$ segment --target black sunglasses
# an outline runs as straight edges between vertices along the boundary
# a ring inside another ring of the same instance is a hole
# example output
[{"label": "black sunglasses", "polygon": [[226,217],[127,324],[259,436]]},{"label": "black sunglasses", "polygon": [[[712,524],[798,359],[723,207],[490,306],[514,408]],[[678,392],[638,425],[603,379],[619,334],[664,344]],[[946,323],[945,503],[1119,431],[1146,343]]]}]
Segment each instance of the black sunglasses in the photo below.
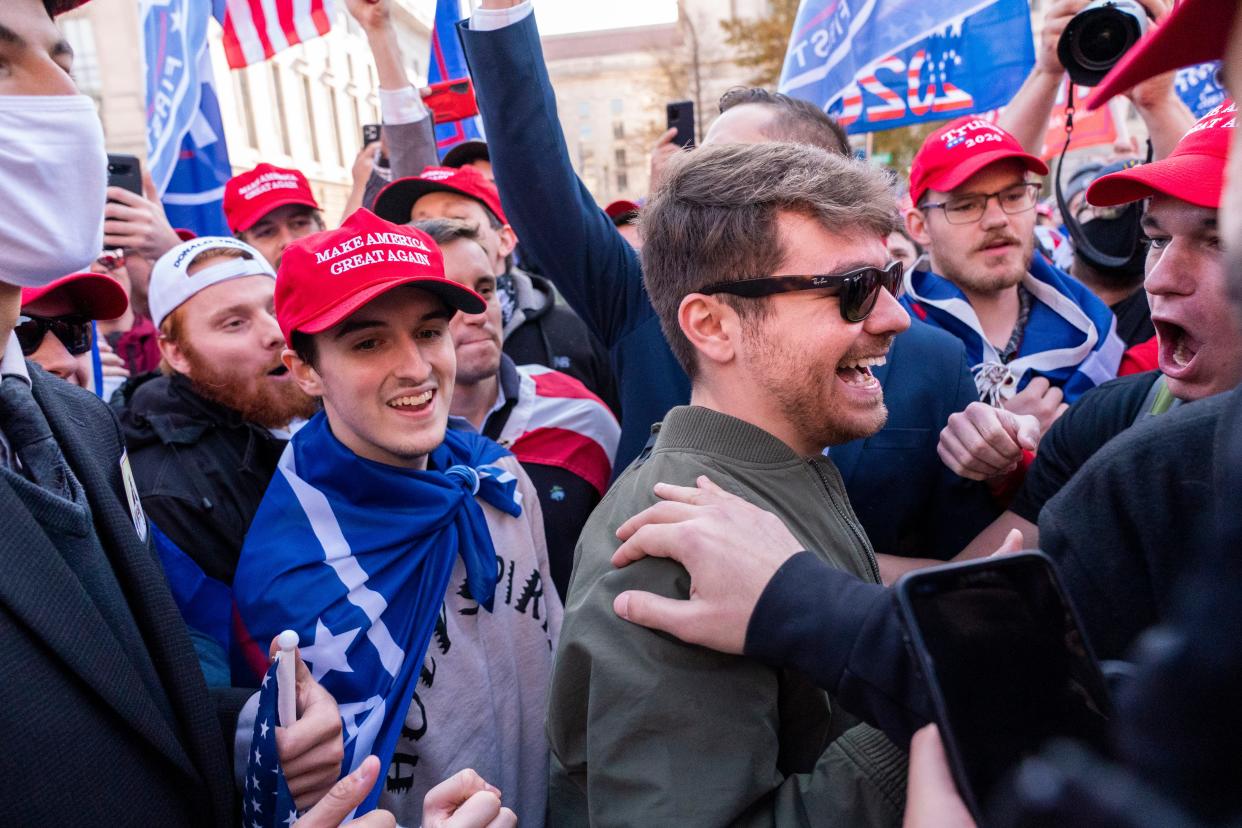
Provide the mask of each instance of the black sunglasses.
[{"label": "black sunglasses", "polygon": [[874,308],[882,288],[894,296],[898,296],[902,285],[903,267],[901,261],[894,261],[885,268],[864,267],[837,274],[802,275],[780,275],[714,283],[697,292],[709,295],[723,293],[749,298],[758,298],[780,293],[817,289],[827,291],[828,295],[839,296],[841,316],[848,322],[855,323],[864,321]]},{"label": "black sunglasses", "polygon": [[21,314],[15,329],[23,355],[29,357],[38,350],[45,336],[50,333],[57,337],[71,355],[79,355],[91,350],[93,339],[92,321],[82,316],[72,315],[57,317],[43,317],[30,314]]}]

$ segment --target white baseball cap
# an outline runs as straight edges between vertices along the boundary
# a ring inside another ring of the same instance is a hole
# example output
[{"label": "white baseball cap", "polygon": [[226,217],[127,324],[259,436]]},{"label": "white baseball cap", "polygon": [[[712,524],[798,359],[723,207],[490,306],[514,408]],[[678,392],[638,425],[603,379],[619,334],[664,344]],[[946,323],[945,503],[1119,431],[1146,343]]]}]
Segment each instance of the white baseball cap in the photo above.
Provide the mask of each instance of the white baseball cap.
[{"label": "white baseball cap", "polygon": [[[266,276],[275,280],[275,271],[259,251],[240,240],[230,237],[198,237],[174,247],[158,259],[152,270],[148,290],[148,305],[154,325],[159,328],[163,320],[177,308],[203,289],[225,281],[252,276]],[[191,275],[188,272],[190,264],[204,251],[223,248],[235,249],[247,254],[249,258],[223,258]]]}]

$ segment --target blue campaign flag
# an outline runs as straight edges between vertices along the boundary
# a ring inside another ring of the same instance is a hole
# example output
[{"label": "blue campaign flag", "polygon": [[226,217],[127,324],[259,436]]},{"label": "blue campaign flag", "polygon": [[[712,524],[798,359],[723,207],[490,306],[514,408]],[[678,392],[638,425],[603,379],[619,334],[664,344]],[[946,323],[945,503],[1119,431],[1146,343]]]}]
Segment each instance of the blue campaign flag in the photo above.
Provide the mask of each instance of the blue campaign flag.
[{"label": "blue campaign flag", "polygon": [[851,133],[863,133],[990,110],[1006,105],[1024,81],[1035,61],[1028,0],[802,0],[782,72],[780,91],[816,104],[838,119]]},{"label": "blue campaign flag", "polygon": [[[457,31],[457,25],[463,17],[459,0],[437,0],[435,23],[432,34],[428,78],[431,84],[443,81],[460,79],[470,76],[464,53]],[[436,125],[437,148],[441,158],[454,146],[468,140],[485,138],[479,116],[474,116],[459,121]]]},{"label": "blue campaign flag", "polygon": [[223,15],[223,0],[147,0],[143,22],[147,115],[147,145],[150,173],[173,226],[187,228],[199,235],[228,235],[222,208],[223,187],[231,172],[207,43],[207,28],[210,17]]},{"label": "blue campaign flag", "polygon": [[1197,119],[1206,115],[1208,111],[1223,103],[1229,95],[1220,82],[1220,61],[1214,61],[1180,69],[1175,78],[1175,89],[1178,95],[1189,108]]}]

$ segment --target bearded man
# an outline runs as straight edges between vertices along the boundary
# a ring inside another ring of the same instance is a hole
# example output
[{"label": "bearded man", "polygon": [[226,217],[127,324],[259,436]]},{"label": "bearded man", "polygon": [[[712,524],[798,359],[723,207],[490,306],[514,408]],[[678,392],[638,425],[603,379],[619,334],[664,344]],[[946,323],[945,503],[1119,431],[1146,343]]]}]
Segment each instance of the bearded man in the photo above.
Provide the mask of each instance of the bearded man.
[{"label": "bearded man", "polygon": [[182,553],[209,577],[230,586],[245,534],[292,431],[318,409],[317,403],[301,391],[281,362],[283,339],[273,313],[275,275],[269,262],[254,248],[232,237],[203,237],[181,244],[162,257],[152,271],[149,300],[153,321],[159,330],[162,374],[132,389],[121,419],[139,494],[157,533],[157,546],[169,569],[168,555]]}]

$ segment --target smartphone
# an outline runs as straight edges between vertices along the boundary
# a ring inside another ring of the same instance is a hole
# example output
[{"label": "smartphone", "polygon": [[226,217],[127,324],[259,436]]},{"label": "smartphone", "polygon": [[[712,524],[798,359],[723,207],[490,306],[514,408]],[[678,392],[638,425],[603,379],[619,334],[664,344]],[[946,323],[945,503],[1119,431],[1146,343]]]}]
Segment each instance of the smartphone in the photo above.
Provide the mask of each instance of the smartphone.
[{"label": "smartphone", "polygon": [[996,787],[1023,759],[1038,752],[1049,739],[1067,737],[1104,751],[1111,704],[1104,679],[1071,604],[1059,582],[1052,561],[1037,551],[923,569],[903,576],[894,588],[914,661],[926,679],[946,751],[960,794],[978,822]]},{"label": "smartphone", "polygon": [[143,186],[140,159],[133,155],[114,154],[108,153],[107,158],[108,186],[117,186],[139,195],[143,195]]},{"label": "smartphone", "polygon": [[381,136],[381,124],[364,124],[362,127],[362,141],[364,147],[380,140]]},{"label": "smartphone", "polygon": [[431,84],[429,95],[423,99],[424,105],[430,109],[437,124],[453,122],[477,115],[478,109],[472,82],[469,77],[465,77]]},{"label": "smartphone", "polygon": [[668,128],[677,127],[677,132],[673,142],[682,147],[692,146],[695,142],[694,104],[691,100],[667,103],[666,107]]}]

